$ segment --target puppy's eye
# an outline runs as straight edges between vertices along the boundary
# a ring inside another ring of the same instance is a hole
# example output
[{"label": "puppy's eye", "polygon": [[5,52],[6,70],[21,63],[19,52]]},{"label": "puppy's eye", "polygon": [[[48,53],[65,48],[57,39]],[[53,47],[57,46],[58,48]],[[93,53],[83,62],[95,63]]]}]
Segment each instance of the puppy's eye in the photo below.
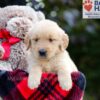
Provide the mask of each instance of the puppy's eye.
[{"label": "puppy's eye", "polygon": [[39,39],[37,38],[33,40],[36,42],[38,42]]},{"label": "puppy's eye", "polygon": [[49,38],[49,42],[53,42],[53,39],[51,38]]}]

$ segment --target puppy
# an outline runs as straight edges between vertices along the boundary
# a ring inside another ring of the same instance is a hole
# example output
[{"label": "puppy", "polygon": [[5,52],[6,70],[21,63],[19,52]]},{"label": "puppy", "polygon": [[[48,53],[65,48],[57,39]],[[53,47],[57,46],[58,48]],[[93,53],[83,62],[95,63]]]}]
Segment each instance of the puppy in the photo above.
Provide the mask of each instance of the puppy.
[{"label": "puppy", "polygon": [[66,49],[68,46],[69,40],[68,36],[55,22],[48,20],[43,20],[41,21],[36,23],[32,28],[28,34],[27,34],[25,38],[26,44],[28,48],[26,55],[27,60],[28,64],[28,71],[29,75],[28,80],[28,84],[29,88],[37,88],[39,86],[42,73],[43,72],[53,72],[58,75],[58,80],[62,89],[68,90],[71,89],[72,85],[71,73],[74,71],[78,71],[77,67],[75,65],[71,59]]}]

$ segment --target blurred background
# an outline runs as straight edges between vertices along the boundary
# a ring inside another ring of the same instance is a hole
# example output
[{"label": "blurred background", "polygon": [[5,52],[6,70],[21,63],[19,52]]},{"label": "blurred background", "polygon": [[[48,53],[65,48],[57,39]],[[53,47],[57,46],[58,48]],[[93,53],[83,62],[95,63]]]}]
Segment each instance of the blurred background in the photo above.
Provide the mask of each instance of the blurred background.
[{"label": "blurred background", "polygon": [[70,42],[69,46],[67,50],[69,51],[71,57],[77,66],[80,71],[84,73],[86,77],[87,83],[84,100],[100,100],[100,61],[100,20],[92,20],[88,19],[88,20],[82,18],[82,0],[25,0],[0,0],[0,7],[3,7],[9,5],[27,5],[32,7],[36,10],[40,10],[43,11],[46,16],[46,18],[51,19],[57,22],[66,32],[69,36],[70,40]]}]

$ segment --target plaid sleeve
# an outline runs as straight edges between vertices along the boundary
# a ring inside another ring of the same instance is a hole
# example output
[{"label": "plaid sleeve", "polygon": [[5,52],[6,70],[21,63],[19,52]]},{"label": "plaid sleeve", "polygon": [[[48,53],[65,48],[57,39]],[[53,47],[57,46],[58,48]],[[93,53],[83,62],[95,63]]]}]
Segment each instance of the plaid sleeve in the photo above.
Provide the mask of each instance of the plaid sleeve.
[{"label": "plaid sleeve", "polygon": [[62,90],[60,86],[59,87],[59,83],[58,80],[57,75],[56,75],[52,73],[43,73],[42,76],[41,83],[37,89],[34,89],[32,90],[27,87],[27,78],[28,74],[25,72],[21,70],[15,70],[17,71],[10,72],[4,71],[0,71],[0,95],[3,99],[4,100],[82,100],[84,93],[85,86],[86,82],[85,77],[81,72],[73,72],[72,75],[73,85],[72,89],[68,91]]}]

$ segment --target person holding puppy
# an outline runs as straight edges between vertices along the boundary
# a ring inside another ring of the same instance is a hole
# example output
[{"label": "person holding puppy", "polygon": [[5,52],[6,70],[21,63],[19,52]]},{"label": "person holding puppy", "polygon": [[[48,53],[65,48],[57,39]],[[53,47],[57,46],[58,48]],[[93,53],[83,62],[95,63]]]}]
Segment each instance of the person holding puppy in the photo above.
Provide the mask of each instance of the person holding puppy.
[{"label": "person holding puppy", "polygon": [[72,84],[71,73],[78,70],[76,66],[71,59],[66,49],[68,47],[69,41],[68,35],[59,27],[57,23],[50,20],[43,20],[39,22],[38,22],[35,24],[33,26],[30,30],[28,34],[26,36],[25,40],[27,41],[26,44],[28,48],[28,50],[26,54],[26,56],[28,64],[28,71],[29,75],[28,80],[28,85],[31,89],[36,88],[39,86],[42,73],[43,72],[53,72],[57,74],[58,76],[58,80],[62,89],[68,90],[72,88]]}]

